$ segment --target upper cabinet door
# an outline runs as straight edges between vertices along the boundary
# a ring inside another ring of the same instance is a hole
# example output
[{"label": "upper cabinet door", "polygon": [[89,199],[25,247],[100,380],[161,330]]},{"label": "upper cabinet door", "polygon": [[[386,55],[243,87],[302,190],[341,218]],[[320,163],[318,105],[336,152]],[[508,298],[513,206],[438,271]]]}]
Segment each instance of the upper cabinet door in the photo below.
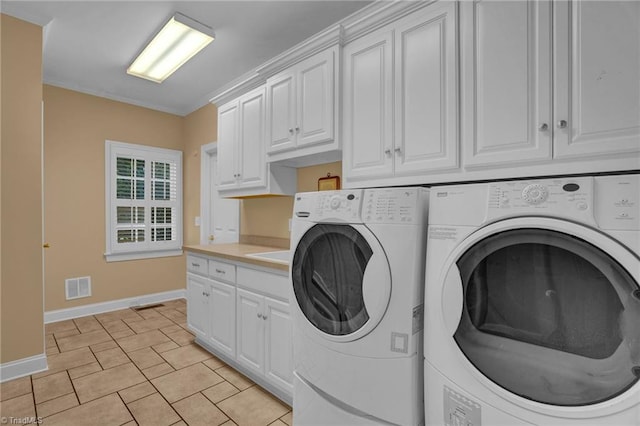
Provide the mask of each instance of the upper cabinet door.
[{"label": "upper cabinet door", "polygon": [[551,114],[551,3],[546,0],[512,1],[484,1],[476,0],[461,2],[462,72],[462,98],[463,108],[462,137],[465,162],[467,166],[542,160],[550,160],[552,155],[551,144],[552,129]]},{"label": "upper cabinet door", "polygon": [[353,179],[372,177],[377,178],[393,176],[393,128],[393,95],[392,91],[393,81],[393,32],[389,30],[370,34],[345,46],[344,51],[345,66],[343,83],[344,119],[343,123],[345,144],[343,152],[343,169],[346,178]]},{"label": "upper cabinet door", "polygon": [[267,152],[272,153],[278,152],[295,148],[296,135],[295,130],[296,126],[295,121],[295,78],[293,73],[285,73],[275,77],[267,82],[267,100],[268,104],[267,137],[268,141]]},{"label": "upper cabinet door", "polygon": [[454,168],[458,167],[458,117],[457,19],[455,2],[445,2],[427,8],[425,13],[406,18],[398,24],[395,34],[395,139],[394,154],[396,175]]},{"label": "upper cabinet door", "polygon": [[334,139],[334,92],[335,88],[334,75],[335,57],[337,49],[333,48],[320,53],[304,61],[297,65],[298,93],[298,104],[297,119],[295,128],[298,146],[309,145]]},{"label": "upper cabinet door", "polygon": [[240,154],[239,185],[243,187],[266,186],[266,158],[264,152],[265,114],[265,89],[262,87],[242,97],[239,102],[240,116],[240,141],[239,146],[241,150]]},{"label": "upper cabinet door", "polygon": [[554,124],[555,140],[555,156],[560,157],[580,156],[594,154],[610,154],[636,152],[640,151],[640,52],[640,1],[563,1],[555,3],[555,86],[556,96]]},{"label": "upper cabinet door", "polygon": [[239,113],[237,100],[220,107],[218,114],[218,182],[218,189],[223,189],[226,187],[235,186],[237,181],[236,177],[237,171],[238,133]]}]

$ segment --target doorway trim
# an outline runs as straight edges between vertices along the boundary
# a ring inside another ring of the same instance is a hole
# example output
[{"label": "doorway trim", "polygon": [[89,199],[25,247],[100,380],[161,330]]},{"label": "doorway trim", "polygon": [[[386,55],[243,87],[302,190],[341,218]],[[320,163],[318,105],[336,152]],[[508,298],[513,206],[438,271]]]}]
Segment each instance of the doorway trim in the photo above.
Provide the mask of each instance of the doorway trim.
[{"label": "doorway trim", "polygon": [[210,207],[211,203],[210,196],[212,188],[214,184],[213,179],[210,178],[212,172],[209,160],[211,156],[217,156],[218,149],[217,142],[212,142],[201,146],[200,154],[201,159],[200,178],[201,182],[200,191],[200,245],[209,245],[208,236],[212,234],[213,229],[213,225],[210,221],[211,215]]}]

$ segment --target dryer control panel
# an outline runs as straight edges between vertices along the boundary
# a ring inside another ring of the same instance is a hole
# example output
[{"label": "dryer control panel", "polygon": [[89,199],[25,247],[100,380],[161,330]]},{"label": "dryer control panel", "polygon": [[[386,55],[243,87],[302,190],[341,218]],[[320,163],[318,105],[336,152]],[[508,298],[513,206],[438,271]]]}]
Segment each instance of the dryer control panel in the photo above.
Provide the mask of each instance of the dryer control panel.
[{"label": "dryer control panel", "polygon": [[625,230],[640,231],[640,175],[635,175],[603,176],[595,178],[595,191],[597,203],[595,210],[596,219],[600,228],[611,230]]},{"label": "dryer control panel", "polygon": [[538,214],[547,216],[580,218],[588,223],[593,222],[593,177],[579,177],[577,178],[563,178],[539,180],[531,180],[496,182],[489,184],[487,219],[491,220],[505,216],[525,214]]}]

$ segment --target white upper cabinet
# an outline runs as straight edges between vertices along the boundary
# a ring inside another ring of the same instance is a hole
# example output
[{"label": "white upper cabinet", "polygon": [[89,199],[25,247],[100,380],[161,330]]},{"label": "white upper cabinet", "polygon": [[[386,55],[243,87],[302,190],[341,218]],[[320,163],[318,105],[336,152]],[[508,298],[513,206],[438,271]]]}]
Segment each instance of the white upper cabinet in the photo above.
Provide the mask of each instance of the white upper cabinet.
[{"label": "white upper cabinet", "polygon": [[393,175],[392,150],[392,122],[393,118],[392,77],[392,30],[384,30],[364,37],[346,46],[344,50],[345,65],[344,74],[344,129],[343,172],[346,179],[353,179],[371,177],[389,177]]},{"label": "white upper cabinet", "polygon": [[[477,1],[461,2],[462,67],[464,71],[462,82],[464,161],[466,166],[508,165],[529,162],[549,165],[556,159],[587,157],[594,159],[640,151],[640,9],[640,2],[598,1]],[[576,168],[571,171],[593,172]],[[556,173],[566,171],[558,166]]]},{"label": "white upper cabinet", "polygon": [[336,77],[338,47],[334,46],[314,55],[298,63],[268,79],[266,84],[267,90],[267,152],[269,161],[279,161],[335,150],[340,148],[336,137],[337,94]]},{"label": "white upper cabinet", "polygon": [[617,153],[621,154],[640,151],[640,1],[564,1],[554,3],[555,32],[554,81],[555,92],[554,117],[554,156],[559,157],[578,157],[598,154]]},{"label": "white upper cabinet", "polygon": [[265,92],[263,87],[239,98],[240,129],[239,142],[237,145],[239,151],[238,160],[238,185],[242,187],[247,187],[266,186],[266,164],[264,154],[265,109]]},{"label": "white upper cabinet", "polygon": [[551,34],[550,30],[551,2],[533,0],[508,2],[500,1],[470,1],[461,3],[462,75],[463,134],[462,138],[465,143],[465,165],[470,166],[529,160],[552,159],[551,144]]},{"label": "white upper cabinet", "polygon": [[266,165],[264,159],[264,106],[265,98],[264,86],[251,92],[221,107],[218,112],[218,171],[219,175],[218,188],[221,191],[229,189],[266,186]]},{"label": "white upper cabinet", "polygon": [[295,78],[294,74],[290,72],[285,72],[269,80],[267,84],[268,102],[269,109],[268,116],[267,138],[268,142],[267,152],[270,154],[277,152],[293,149],[296,147],[296,119]]},{"label": "white upper cabinet", "polygon": [[239,121],[238,102],[234,101],[223,106],[218,109],[218,189],[237,187],[237,182],[238,154],[237,154],[239,142],[238,135],[238,125]]},{"label": "white upper cabinet", "polygon": [[454,1],[433,4],[349,44],[344,48],[344,146],[343,173],[348,186],[361,186],[376,180],[393,184],[394,178],[413,177],[444,170],[455,170],[459,165],[457,119],[458,98],[457,33],[457,5]]},{"label": "white upper cabinet", "polygon": [[281,166],[270,167],[266,161],[265,150],[265,108],[266,102],[264,85],[220,107],[218,111],[218,190],[223,197],[260,195],[270,193],[288,195],[294,195],[296,186],[296,174],[295,169]]},{"label": "white upper cabinet", "polygon": [[458,150],[458,68],[456,4],[451,1],[429,7],[426,12],[403,20],[397,24],[395,32],[395,117],[394,160],[395,174],[413,174],[429,171],[452,169],[459,167]]}]

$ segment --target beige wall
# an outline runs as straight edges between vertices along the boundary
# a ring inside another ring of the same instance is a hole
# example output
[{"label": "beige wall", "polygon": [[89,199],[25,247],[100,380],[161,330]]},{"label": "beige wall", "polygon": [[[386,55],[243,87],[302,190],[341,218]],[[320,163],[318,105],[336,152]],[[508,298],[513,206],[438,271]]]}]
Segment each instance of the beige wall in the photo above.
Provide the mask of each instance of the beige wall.
[{"label": "beige wall", "polygon": [[0,291],[2,295],[0,312],[0,364],[44,353],[43,334],[42,252],[41,155],[42,50],[42,28],[5,15],[0,15],[1,63],[1,154],[0,158],[1,240],[2,267],[0,271]]},{"label": "beige wall", "polygon": [[185,129],[183,163],[184,167],[184,245],[199,244],[200,240],[200,228],[195,226],[195,218],[200,215],[200,175],[201,161],[200,150],[201,146],[216,141],[217,125],[217,109],[215,105],[210,103],[185,117]]},{"label": "beige wall", "polygon": [[[244,199],[241,204],[241,234],[281,238],[291,238],[287,222],[292,215],[293,207],[293,197],[269,197],[269,198]],[[297,169],[297,192],[317,191],[317,183],[319,178],[326,177],[328,172],[333,176],[341,176],[341,162],[324,164]]]},{"label": "beige wall", "polygon": [[342,176],[342,162],[333,162],[335,163],[330,163],[307,167],[298,169],[297,176],[297,192],[304,192],[317,191],[317,187],[318,179],[321,178],[326,177],[329,172],[333,176]]},{"label": "beige wall", "polygon": [[[54,310],[184,288],[186,272],[184,258],[180,256],[132,261],[106,262],[104,258],[105,246],[105,140],[109,140],[183,150],[183,117],[105,99],[51,86],[44,85],[45,177],[45,239],[52,247],[45,252],[45,311]],[[92,279],[92,297],[65,301],[64,279],[89,275]]]}]

